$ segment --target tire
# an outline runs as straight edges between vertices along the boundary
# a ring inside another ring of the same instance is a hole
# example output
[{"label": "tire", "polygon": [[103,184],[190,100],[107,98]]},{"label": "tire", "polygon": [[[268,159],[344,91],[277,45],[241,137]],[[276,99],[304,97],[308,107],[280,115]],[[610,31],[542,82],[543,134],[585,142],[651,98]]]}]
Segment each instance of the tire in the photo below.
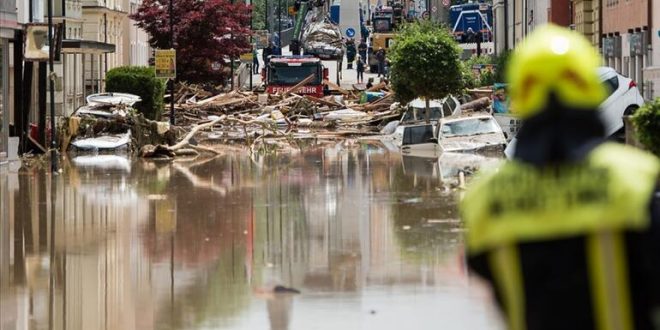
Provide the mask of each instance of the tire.
[{"label": "tire", "polygon": [[624,116],[626,116],[634,114],[635,112],[639,107],[636,105],[631,105],[626,108],[624,112]]},{"label": "tire", "polygon": [[[626,139],[626,129],[625,120],[621,129],[613,134],[612,137],[615,141],[622,143],[625,143]],[[636,105],[631,105],[626,108],[624,112],[624,116],[629,116],[635,113],[635,112],[639,107]]]}]

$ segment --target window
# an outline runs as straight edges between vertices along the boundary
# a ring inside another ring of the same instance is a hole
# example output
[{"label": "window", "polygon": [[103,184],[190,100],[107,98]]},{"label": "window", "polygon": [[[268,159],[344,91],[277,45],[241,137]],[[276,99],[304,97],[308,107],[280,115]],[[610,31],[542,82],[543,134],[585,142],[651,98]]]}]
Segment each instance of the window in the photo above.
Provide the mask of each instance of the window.
[{"label": "window", "polygon": [[432,138],[434,137],[433,132],[433,126],[429,124],[429,125],[406,127],[404,130],[402,145],[418,144],[423,143],[430,143]]},{"label": "window", "polygon": [[443,112],[445,117],[451,116],[456,108],[457,104],[456,103],[453,99],[452,97],[448,97],[445,100],[444,104],[443,102]]},{"label": "window", "polygon": [[616,74],[615,76],[604,81],[603,80],[603,84],[606,90],[608,96],[612,95],[618,88],[619,86],[619,82],[618,77]]},{"label": "window", "polygon": [[441,131],[441,136],[444,138],[479,135],[482,134],[496,133],[500,130],[498,125],[493,118],[476,118],[472,119],[467,119],[443,124]]}]

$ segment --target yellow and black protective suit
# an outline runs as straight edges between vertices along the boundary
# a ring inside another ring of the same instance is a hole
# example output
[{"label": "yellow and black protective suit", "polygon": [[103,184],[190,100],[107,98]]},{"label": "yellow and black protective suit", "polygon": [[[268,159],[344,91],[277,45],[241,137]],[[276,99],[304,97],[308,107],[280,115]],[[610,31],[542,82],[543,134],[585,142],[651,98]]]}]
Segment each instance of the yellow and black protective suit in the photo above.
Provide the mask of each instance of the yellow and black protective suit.
[{"label": "yellow and black protective suit", "polygon": [[596,110],[604,95],[596,74],[598,55],[584,38],[573,32],[552,25],[536,29],[514,54],[510,63],[509,80],[513,107],[524,120],[513,159],[490,173],[484,173],[471,184],[461,204],[461,214],[466,223],[470,268],[491,283],[509,329],[656,329],[660,316],[660,199],[657,188],[660,163],[656,157],[630,147],[603,142],[603,127]]}]

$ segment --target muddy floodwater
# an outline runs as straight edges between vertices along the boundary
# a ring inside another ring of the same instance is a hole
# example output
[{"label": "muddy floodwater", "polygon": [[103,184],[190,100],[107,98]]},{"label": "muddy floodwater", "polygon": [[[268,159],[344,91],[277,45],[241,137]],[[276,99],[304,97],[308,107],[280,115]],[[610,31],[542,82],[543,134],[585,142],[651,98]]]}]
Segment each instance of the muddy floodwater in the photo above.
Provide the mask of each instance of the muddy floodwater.
[{"label": "muddy floodwater", "polygon": [[493,161],[475,156],[418,157],[402,155],[376,144],[348,140],[307,146],[306,150],[253,157],[246,151],[228,151],[218,157],[164,161],[148,161],[112,155],[66,157],[58,176],[35,167],[1,166],[0,176],[0,330],[11,329],[349,329],[502,329],[487,292],[467,271],[464,252],[464,230],[457,214],[457,170],[470,169],[477,163]]}]

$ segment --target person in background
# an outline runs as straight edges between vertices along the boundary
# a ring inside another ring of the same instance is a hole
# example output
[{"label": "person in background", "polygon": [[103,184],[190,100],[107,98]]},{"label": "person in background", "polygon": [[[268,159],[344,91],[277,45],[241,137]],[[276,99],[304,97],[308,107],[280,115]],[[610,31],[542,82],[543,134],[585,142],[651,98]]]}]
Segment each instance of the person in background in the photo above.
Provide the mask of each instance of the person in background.
[{"label": "person in background", "polygon": [[262,50],[262,55],[264,64],[264,68],[267,68],[269,61],[269,56],[273,54],[273,46],[272,42],[269,42],[268,46]]},{"label": "person in background", "polygon": [[473,271],[491,284],[499,307],[503,312],[509,329],[581,329],[660,329],[660,193],[658,189],[660,162],[655,156],[634,148],[607,142],[603,138],[605,130],[597,109],[607,94],[597,75],[601,57],[585,37],[576,32],[554,25],[538,26],[515,50],[508,66],[508,89],[512,111],[523,120],[513,158],[489,173],[483,173],[470,184],[461,203],[460,211],[467,230],[468,264]]},{"label": "person in background", "polygon": [[378,78],[379,76],[384,75],[385,57],[386,59],[385,51],[381,46],[377,51],[375,55],[378,62]]},{"label": "person in background", "polygon": [[357,62],[356,66],[357,70],[357,82],[358,84],[363,83],[364,74],[365,68],[365,64],[361,55],[357,57]]},{"label": "person in background", "polygon": [[360,57],[361,55],[363,62],[364,60],[366,64],[367,58],[367,52],[368,48],[366,43],[365,40],[361,40],[358,46],[358,53]]},{"label": "person in background", "polygon": [[384,64],[384,68],[383,72],[384,72],[383,76],[387,79],[389,79],[390,71],[390,61],[387,59],[385,59]]},{"label": "person in background", "polygon": [[355,60],[356,53],[356,49],[355,42],[353,38],[349,38],[345,43],[346,47],[347,68],[348,69],[352,69],[353,67],[353,63]]},{"label": "person in background", "polygon": [[258,52],[256,46],[257,45],[254,45],[252,53],[253,60],[252,67],[253,74],[259,74],[259,65],[260,67],[258,56]]}]

